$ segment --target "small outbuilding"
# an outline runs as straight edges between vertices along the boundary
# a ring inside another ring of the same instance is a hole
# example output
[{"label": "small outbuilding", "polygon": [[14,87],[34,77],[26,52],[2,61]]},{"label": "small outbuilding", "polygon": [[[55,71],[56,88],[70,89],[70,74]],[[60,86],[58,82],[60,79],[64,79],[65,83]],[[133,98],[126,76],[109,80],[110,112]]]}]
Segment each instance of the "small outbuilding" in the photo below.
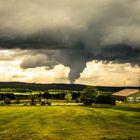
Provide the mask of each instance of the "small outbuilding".
[{"label": "small outbuilding", "polygon": [[140,91],[137,89],[125,89],[123,90],[122,90],[112,94],[112,95],[116,97],[116,99],[120,101],[127,102],[127,103],[130,102],[137,103],[135,102],[140,102]]}]

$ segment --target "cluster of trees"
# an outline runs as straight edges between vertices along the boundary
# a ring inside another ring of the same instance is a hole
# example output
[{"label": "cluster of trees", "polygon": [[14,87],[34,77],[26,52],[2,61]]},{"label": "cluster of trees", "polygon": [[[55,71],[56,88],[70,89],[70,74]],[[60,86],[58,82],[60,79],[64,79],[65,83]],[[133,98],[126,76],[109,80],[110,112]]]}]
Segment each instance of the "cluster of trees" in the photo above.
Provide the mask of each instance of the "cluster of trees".
[{"label": "cluster of trees", "polygon": [[14,100],[18,98],[19,99],[28,99],[29,97],[30,96],[25,94],[24,96],[24,94],[20,95],[16,95],[13,93],[0,93],[0,100],[5,100],[6,98],[10,98],[8,99]]},{"label": "cluster of trees", "polygon": [[[58,92],[53,91],[53,93],[51,93],[48,91],[43,92],[43,93],[38,91],[38,94],[32,94],[32,93],[28,95],[24,94],[20,95],[16,95],[13,93],[0,93],[0,100],[5,100],[6,105],[7,104],[10,104],[10,101],[8,100],[15,100],[16,103],[19,103],[20,101],[20,99],[31,99],[31,105],[35,105],[37,101],[38,102],[41,102],[41,99],[45,98],[46,100],[50,99],[59,100],[66,100],[68,102],[72,101],[70,100],[75,100],[76,103],[81,102],[85,104],[86,105],[91,105],[92,103],[109,104],[115,105],[115,99],[111,94],[111,93],[106,94],[101,92],[96,89],[98,88],[92,87],[88,87],[83,90],[84,91],[78,92],[72,92],[74,91],[68,92],[62,91],[62,90]],[[15,89],[16,93],[18,91],[22,92],[22,90],[20,89]],[[29,92],[28,88],[27,90],[23,89],[24,92]],[[4,89],[0,89],[3,90],[4,92]],[[44,104],[43,102],[42,104]]]},{"label": "cluster of trees", "polygon": [[116,105],[115,104],[116,100],[115,97],[113,97],[110,93],[106,94],[103,94],[100,92],[94,87],[87,87],[87,88],[83,90],[80,97],[81,101],[82,102],[86,105],[91,105],[93,103],[108,104]]},{"label": "cluster of trees", "polygon": [[15,96],[13,93],[3,93],[5,94],[1,93],[0,94],[0,100],[5,100],[6,98],[10,98],[11,100],[15,100],[16,97]]},{"label": "cluster of trees", "polygon": [[65,100],[65,96],[67,95],[71,95],[71,99],[74,100],[78,98],[79,98],[81,93],[79,92],[73,92],[69,93],[71,92],[64,93],[66,92],[62,92],[58,94],[59,93],[55,93],[53,94],[47,91],[43,93],[43,98],[51,99],[55,99],[58,100],[56,99],[61,100]]},{"label": "cluster of trees", "polygon": [[115,97],[113,97],[111,93],[106,93],[98,91],[97,88],[93,87],[89,87],[85,88],[82,92],[76,92],[66,93],[64,92],[60,94],[51,94],[47,91],[48,92],[44,92],[43,97],[43,98],[52,99],[57,99],[64,100],[64,99],[68,101],[66,102],[70,102],[70,100],[75,100],[75,102],[80,103],[78,102],[82,102],[86,105],[91,105],[93,103],[108,104],[116,105],[115,104],[116,100]]},{"label": "cluster of trees", "polygon": [[[7,104],[7,105],[11,104],[11,99],[10,98],[6,98],[5,97],[4,102],[0,102],[0,106],[1,105]],[[19,98],[18,100],[17,98],[14,103],[15,104],[19,104],[20,102]]]},{"label": "cluster of trees", "polygon": [[32,91],[28,89],[16,88],[18,89],[14,88],[0,88],[0,100],[4,100],[6,98],[10,98],[11,100],[15,100],[17,98],[22,99],[26,99],[30,98],[29,96],[33,94],[33,95],[38,96],[38,95],[43,97],[44,98],[51,99],[55,99],[64,100],[65,99],[65,95],[70,94],[72,95],[72,100],[74,100],[78,98],[79,96],[80,98],[80,92],[78,91],[62,90],[54,90],[38,91]]}]

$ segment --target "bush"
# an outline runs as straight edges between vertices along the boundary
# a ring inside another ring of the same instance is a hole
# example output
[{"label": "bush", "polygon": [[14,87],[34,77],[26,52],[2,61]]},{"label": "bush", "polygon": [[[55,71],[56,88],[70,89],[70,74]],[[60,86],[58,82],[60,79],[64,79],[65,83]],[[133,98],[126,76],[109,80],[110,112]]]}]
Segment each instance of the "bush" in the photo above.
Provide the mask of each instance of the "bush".
[{"label": "bush", "polygon": [[7,98],[4,100],[5,104],[11,104],[11,102],[10,98]]},{"label": "bush", "polygon": [[33,106],[36,106],[36,102],[31,102],[32,107]]},{"label": "bush", "polygon": [[16,99],[14,103],[16,104],[20,104],[20,100],[17,99],[17,101]]},{"label": "bush", "polygon": [[116,105],[115,104],[116,100],[115,97],[114,97],[111,95],[99,95],[98,98],[97,103],[106,104]]},{"label": "bush", "polygon": [[78,97],[76,100],[75,98],[75,103],[79,103],[80,101],[80,99]]},{"label": "bush", "polygon": [[28,104],[26,103],[24,103],[23,106],[28,106]]},{"label": "bush", "polygon": [[46,104],[48,104],[48,106],[51,106],[51,101],[47,101]]},{"label": "bush", "polygon": [[4,104],[4,102],[0,102],[0,106],[3,106]]},{"label": "bush", "polygon": [[94,101],[90,98],[85,98],[84,100],[83,98],[83,103],[86,105],[91,105],[93,102]]},{"label": "bush", "polygon": [[72,93],[72,100],[75,100],[80,97],[80,92],[76,92]]},{"label": "bush", "polygon": [[45,106],[46,104],[46,102],[45,101],[41,101],[41,106]]}]

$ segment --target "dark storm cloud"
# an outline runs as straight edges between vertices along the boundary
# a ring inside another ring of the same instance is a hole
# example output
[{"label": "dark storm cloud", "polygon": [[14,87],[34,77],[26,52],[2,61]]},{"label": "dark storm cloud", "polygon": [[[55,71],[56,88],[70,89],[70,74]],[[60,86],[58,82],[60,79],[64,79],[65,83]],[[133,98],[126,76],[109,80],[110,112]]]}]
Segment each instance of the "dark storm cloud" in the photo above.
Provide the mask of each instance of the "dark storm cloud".
[{"label": "dark storm cloud", "polygon": [[135,48],[129,45],[125,44],[117,44],[113,45],[105,46],[106,47],[102,48],[101,52],[103,53],[100,54],[95,56],[97,60],[108,60],[112,61],[125,62],[129,62],[139,64],[140,60],[139,62],[140,58],[140,48]]},{"label": "dark storm cloud", "polygon": [[18,49],[16,48],[25,49],[61,49],[66,48],[66,46],[65,42],[62,41],[62,39],[56,38],[55,39],[55,35],[51,35],[51,32],[49,35],[45,34],[41,34],[41,35],[39,34],[31,36],[21,37],[16,37],[12,38],[8,37],[1,37],[0,40],[0,46],[1,48],[12,49]]},{"label": "dark storm cloud", "polygon": [[112,61],[120,63],[126,63],[126,62],[139,65],[140,59],[140,7],[140,0],[119,0],[115,1],[109,0],[92,0],[80,1],[82,0],[72,1],[58,0],[57,2],[54,0],[50,1],[36,0],[29,0],[21,1],[13,0],[12,2],[8,0],[7,1],[1,0],[0,3],[0,14],[1,18],[0,23],[0,49],[16,49],[27,50],[27,56],[23,60],[21,64],[21,68],[31,68],[41,66],[46,66],[46,68],[52,68],[58,64],[63,64],[70,67],[69,80],[73,82],[80,77],[80,74],[86,66],[87,61],[95,60]]}]

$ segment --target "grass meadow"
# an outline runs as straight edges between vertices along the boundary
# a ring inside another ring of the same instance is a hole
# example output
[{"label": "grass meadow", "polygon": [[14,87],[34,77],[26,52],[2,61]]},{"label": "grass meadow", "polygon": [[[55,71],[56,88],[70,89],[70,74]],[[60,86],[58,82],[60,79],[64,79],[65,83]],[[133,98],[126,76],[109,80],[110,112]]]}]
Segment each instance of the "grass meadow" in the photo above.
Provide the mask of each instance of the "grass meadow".
[{"label": "grass meadow", "polygon": [[0,106],[0,140],[92,140],[97,139],[106,140],[110,139],[121,140],[121,139],[128,140],[140,140],[140,111],[121,110],[116,108],[110,107],[87,106],[19,106],[15,105],[13,106]]}]

